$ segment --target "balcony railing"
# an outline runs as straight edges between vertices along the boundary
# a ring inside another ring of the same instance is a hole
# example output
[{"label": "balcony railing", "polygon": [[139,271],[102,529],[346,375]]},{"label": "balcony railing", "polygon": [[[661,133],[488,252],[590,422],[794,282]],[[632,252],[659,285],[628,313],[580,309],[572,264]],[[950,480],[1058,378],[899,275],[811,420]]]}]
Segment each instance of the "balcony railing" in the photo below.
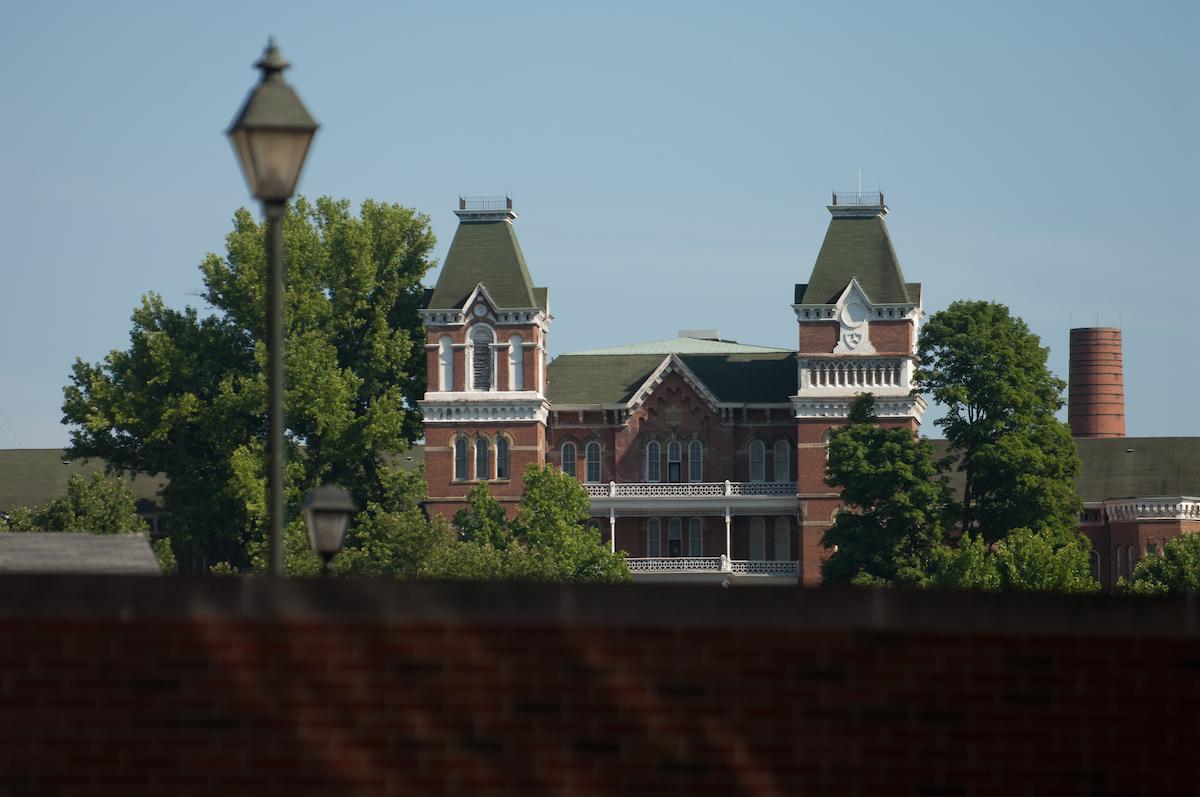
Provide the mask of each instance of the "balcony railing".
[{"label": "balcony railing", "polygon": [[598,498],[609,497],[711,497],[734,496],[795,496],[797,492],[797,482],[724,482],[667,483],[628,483],[586,484],[585,487],[590,497]]},{"label": "balcony railing", "polygon": [[669,557],[631,558],[626,561],[633,574],[647,573],[714,574],[725,572],[740,575],[795,576],[798,572],[798,563],[793,561],[725,560],[726,568],[722,568],[723,557]]}]

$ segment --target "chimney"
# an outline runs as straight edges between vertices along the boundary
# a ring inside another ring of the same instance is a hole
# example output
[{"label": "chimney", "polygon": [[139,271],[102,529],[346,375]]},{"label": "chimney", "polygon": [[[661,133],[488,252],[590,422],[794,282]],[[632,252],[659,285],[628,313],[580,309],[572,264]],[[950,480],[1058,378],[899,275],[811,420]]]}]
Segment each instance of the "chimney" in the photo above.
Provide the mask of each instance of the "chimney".
[{"label": "chimney", "polygon": [[1125,436],[1122,348],[1121,329],[1092,327],[1071,329],[1068,400],[1068,422],[1073,436],[1079,438],[1119,438]]}]

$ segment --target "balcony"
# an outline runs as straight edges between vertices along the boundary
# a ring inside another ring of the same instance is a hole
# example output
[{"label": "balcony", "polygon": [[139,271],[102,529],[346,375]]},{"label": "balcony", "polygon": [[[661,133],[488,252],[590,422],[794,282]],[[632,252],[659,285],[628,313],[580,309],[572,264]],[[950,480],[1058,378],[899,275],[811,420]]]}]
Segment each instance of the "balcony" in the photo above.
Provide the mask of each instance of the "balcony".
[{"label": "balcony", "polygon": [[597,516],[644,516],[678,511],[704,515],[774,515],[795,513],[797,506],[797,482],[723,482],[664,483],[660,482],[589,484],[584,485],[591,500],[592,515]]},{"label": "balcony", "polygon": [[680,580],[707,581],[727,579],[738,580],[745,578],[783,579],[782,583],[794,583],[798,576],[798,562],[792,561],[728,560],[723,556],[713,557],[674,557],[630,558],[627,563],[635,581],[676,581]]}]

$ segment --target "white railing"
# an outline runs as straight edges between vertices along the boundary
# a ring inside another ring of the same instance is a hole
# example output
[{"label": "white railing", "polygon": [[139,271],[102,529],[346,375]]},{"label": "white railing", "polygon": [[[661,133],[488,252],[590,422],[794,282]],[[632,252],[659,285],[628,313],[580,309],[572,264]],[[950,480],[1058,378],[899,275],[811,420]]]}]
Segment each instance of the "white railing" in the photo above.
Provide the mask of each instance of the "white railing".
[{"label": "white railing", "polygon": [[745,575],[788,575],[793,576],[798,574],[798,564],[794,561],[725,560],[729,563],[729,570],[722,570],[722,557],[655,557],[651,558],[631,558],[626,560],[631,573],[715,573],[728,572]]},{"label": "white railing", "polygon": [[629,483],[585,484],[589,497],[710,497],[735,496],[795,496],[797,492],[797,482],[734,482],[726,481],[713,483],[709,482],[685,483]]},{"label": "white railing", "polygon": [[810,362],[807,371],[807,387],[841,387],[856,386],[861,387],[872,386],[895,387],[902,386],[903,373],[900,359],[888,360],[838,360]]}]

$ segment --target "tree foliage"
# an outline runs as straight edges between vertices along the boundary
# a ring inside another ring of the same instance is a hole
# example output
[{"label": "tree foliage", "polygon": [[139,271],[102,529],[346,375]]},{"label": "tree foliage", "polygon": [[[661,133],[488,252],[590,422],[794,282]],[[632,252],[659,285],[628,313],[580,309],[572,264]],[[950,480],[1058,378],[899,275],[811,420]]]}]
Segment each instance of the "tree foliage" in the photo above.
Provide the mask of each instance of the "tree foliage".
[{"label": "tree foliage", "polygon": [[[224,256],[210,254],[202,261],[203,297],[213,312],[203,316],[195,309],[171,310],[155,293],[147,294],[133,314],[129,349],[113,351],[98,364],[76,360],[64,399],[64,422],[72,425],[69,457],[103,459],[110,468],[167,476],[162,496],[165,522],[182,570],[204,570],[219,561],[241,570],[257,561],[265,522],[264,444],[266,427],[265,337],[266,229],[244,208],[235,213]],[[350,490],[366,511],[357,521],[385,537],[412,514],[411,490],[396,493],[393,454],[409,447],[422,428],[414,403],[424,391],[424,334],[417,312],[434,242],[428,218],[402,206],[365,201],[355,217],[347,201],[298,199],[290,205],[282,223],[287,286],[284,299],[287,445],[286,500],[293,517],[306,489],[330,481]],[[289,546],[303,571],[304,556],[295,542],[300,526],[289,525]],[[393,512],[401,519],[376,519]]]},{"label": "tree foliage", "polygon": [[1151,553],[1136,564],[1128,591],[1134,594],[1184,594],[1190,592],[1200,592],[1200,532],[1183,534],[1165,543],[1160,553]]},{"label": "tree foliage", "polygon": [[1046,365],[1047,351],[1022,320],[1011,316],[1005,305],[980,301],[958,301],[931,317],[920,335],[919,348],[920,365],[915,376],[915,385],[945,407],[946,415],[937,421],[950,444],[951,458],[947,465],[963,473],[963,495],[955,510],[962,531],[982,534],[987,543],[996,542],[1020,527],[1050,534],[1065,544],[1074,532],[1080,503],[1072,482],[1079,470],[1079,458],[1068,427],[1055,418],[1065,384],[1051,374]]},{"label": "tree foliage", "polygon": [[611,552],[597,530],[588,526],[589,500],[586,492],[576,479],[550,467],[529,466],[524,475],[524,491],[516,517],[510,521],[504,509],[483,484],[475,486],[468,495],[469,507],[456,513],[454,524],[459,533],[458,538],[445,538],[433,548],[421,567],[421,575],[445,579],[616,582],[628,581],[631,577],[623,554]]},{"label": "tree foliage", "polygon": [[14,509],[9,518],[8,527],[10,531],[52,531],[83,532],[95,534],[121,534],[147,531],[147,524],[138,514],[135,499],[127,484],[119,478],[106,477],[104,473],[95,473],[89,480],[78,474],[70,475],[65,496],[48,500],[45,504],[34,507],[21,507]]},{"label": "tree foliage", "polygon": [[826,482],[840,489],[845,506],[823,537],[824,547],[835,550],[822,565],[822,576],[827,583],[919,582],[928,570],[933,549],[942,541],[944,512],[948,499],[947,488],[932,463],[932,446],[906,429],[886,429],[878,425],[872,394],[860,394],[850,407],[849,425],[835,432],[830,438]]}]

